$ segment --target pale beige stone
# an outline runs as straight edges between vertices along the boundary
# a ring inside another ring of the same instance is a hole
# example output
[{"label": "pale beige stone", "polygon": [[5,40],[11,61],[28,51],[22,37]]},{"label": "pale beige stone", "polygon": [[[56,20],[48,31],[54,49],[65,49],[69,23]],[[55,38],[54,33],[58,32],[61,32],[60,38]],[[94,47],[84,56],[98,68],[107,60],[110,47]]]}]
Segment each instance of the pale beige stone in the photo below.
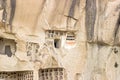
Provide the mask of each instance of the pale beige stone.
[{"label": "pale beige stone", "polygon": [[[18,78],[24,80],[28,79],[31,80],[120,80],[120,58],[119,60],[120,54],[120,35],[119,37],[120,31],[120,0],[0,0],[0,80],[18,80]],[[46,74],[51,74],[53,79],[50,76],[46,77]],[[56,79],[55,74],[60,78],[61,79]],[[12,52],[12,56],[7,55]],[[16,75],[16,78],[12,77]],[[42,79],[44,75],[45,79]],[[5,48],[6,44],[8,46]]]}]

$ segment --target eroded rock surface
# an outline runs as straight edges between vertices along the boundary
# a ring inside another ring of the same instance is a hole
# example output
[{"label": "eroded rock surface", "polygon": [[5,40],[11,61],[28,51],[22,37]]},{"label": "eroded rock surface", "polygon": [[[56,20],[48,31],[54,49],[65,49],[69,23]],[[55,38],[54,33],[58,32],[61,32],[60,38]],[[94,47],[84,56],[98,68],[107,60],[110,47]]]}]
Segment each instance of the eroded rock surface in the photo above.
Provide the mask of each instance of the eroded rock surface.
[{"label": "eroded rock surface", "polygon": [[[27,79],[32,80],[120,80],[120,58],[119,60],[120,54],[120,35],[119,37],[120,31],[120,0],[34,0],[0,0],[0,79],[5,80],[15,80],[22,79],[23,75],[25,75],[23,80]],[[51,76],[49,76],[52,75],[52,79]]]}]

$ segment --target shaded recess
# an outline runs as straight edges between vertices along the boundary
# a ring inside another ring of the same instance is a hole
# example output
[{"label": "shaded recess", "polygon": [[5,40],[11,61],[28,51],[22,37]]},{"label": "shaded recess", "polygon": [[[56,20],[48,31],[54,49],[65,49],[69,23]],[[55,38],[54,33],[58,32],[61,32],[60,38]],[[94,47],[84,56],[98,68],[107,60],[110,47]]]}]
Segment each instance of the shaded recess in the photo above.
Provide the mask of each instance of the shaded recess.
[{"label": "shaded recess", "polygon": [[9,57],[13,56],[12,55],[11,49],[10,45],[6,45],[5,48],[5,54]]},{"label": "shaded recess", "polygon": [[118,67],[118,63],[116,62],[115,61],[114,67],[117,68]]},{"label": "shaded recess", "polygon": [[54,39],[54,47],[56,48],[60,48],[60,39]]},{"label": "shaded recess", "polygon": [[16,50],[16,42],[14,40],[10,39],[0,38],[0,54],[3,55],[8,55],[6,56],[10,57],[15,54]]}]

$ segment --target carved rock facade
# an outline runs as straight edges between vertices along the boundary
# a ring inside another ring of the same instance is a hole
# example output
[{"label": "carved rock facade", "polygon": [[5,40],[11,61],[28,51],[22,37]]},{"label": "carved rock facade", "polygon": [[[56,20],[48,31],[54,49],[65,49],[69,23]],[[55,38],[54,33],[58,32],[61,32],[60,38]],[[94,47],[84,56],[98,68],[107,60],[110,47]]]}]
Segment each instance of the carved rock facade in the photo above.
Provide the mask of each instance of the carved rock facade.
[{"label": "carved rock facade", "polygon": [[120,54],[120,27],[119,29],[120,23],[120,0],[34,0],[0,0],[0,80],[120,80],[120,58],[119,60]]}]

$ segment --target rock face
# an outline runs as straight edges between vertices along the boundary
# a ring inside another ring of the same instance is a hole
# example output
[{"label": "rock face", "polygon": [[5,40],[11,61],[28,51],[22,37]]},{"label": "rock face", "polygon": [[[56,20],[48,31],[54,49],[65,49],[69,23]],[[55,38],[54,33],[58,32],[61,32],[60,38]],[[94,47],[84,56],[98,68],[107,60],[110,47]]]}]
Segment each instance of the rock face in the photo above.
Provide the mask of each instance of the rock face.
[{"label": "rock face", "polygon": [[25,79],[32,80],[120,80],[120,46],[120,16],[120,0],[34,0],[0,0],[0,79],[3,80],[27,80]]}]

